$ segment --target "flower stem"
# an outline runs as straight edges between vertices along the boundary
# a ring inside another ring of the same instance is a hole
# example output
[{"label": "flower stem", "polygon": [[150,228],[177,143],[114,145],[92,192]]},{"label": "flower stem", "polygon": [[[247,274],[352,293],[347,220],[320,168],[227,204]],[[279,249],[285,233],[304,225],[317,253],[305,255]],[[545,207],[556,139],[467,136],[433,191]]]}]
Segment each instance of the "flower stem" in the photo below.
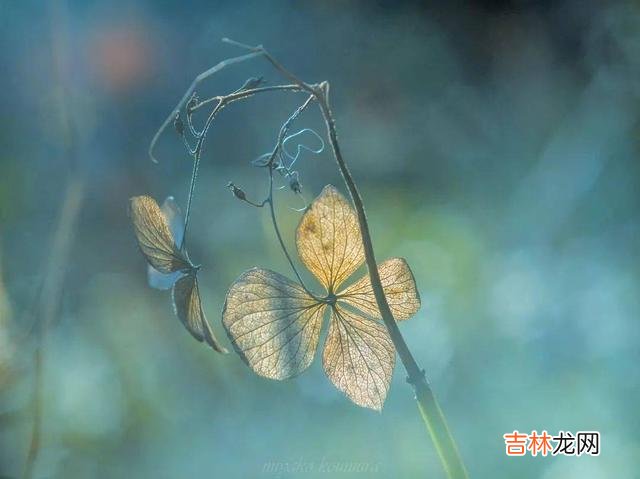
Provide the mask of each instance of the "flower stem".
[{"label": "flower stem", "polygon": [[[199,103],[196,108],[213,102],[217,102],[199,136],[194,156],[199,156],[209,127],[219,111],[229,103],[266,91],[283,90],[308,93],[310,97],[301,109],[304,109],[311,99],[317,101],[323,117],[335,160],[346,185],[356,211],[363,242],[365,258],[376,302],[394,345],[408,375],[407,380],[413,387],[420,414],[433,441],[445,472],[450,479],[467,479],[468,475],[454,439],[450,431],[443,413],[422,369],[418,366],[401,333],[391,311],[385,296],[378,270],[363,202],[359,192],[340,150],[335,123],[329,104],[329,83],[307,84],[288,70],[261,46],[254,47],[226,39],[222,40],[248,50],[248,54],[222,62],[197,77],[176,107],[165,121],[152,140],[149,153],[153,161],[153,149],[160,135],[193,92],[198,83],[226,66],[259,56],[263,57],[292,84],[243,90],[224,96],[214,97]],[[276,224],[271,195],[268,201],[278,237],[290,263],[294,265],[285,249]]]},{"label": "flower stem", "polygon": [[378,270],[363,202],[359,192],[340,150],[335,123],[329,104],[329,85],[326,81],[317,86],[308,84],[299,79],[285,68],[262,47],[256,47],[253,51],[261,51],[267,60],[287,78],[315,97],[324,119],[328,136],[336,162],[349,192],[356,211],[361,232],[366,262],[376,302],[389,333],[408,375],[407,380],[413,387],[421,416],[433,441],[444,469],[450,479],[467,479],[468,475],[454,439],[450,431],[443,413],[422,369],[418,366],[403,337],[393,316],[385,296]]},{"label": "flower stem", "polygon": [[390,335],[408,375],[407,381],[413,385],[419,410],[436,448],[443,466],[449,478],[454,479],[468,478],[467,472],[454,439],[448,427],[443,413],[422,369],[419,368],[404,339],[393,316],[385,296],[379,275],[363,202],[352,176],[342,156],[338,141],[334,120],[328,102],[329,84],[324,82],[323,86],[324,94],[317,99],[326,124],[327,131],[334,155],[355,207],[362,235],[366,263],[377,304]]},{"label": "flower stem", "polygon": [[[433,392],[425,378],[424,385],[420,384],[414,386],[416,389],[416,397],[420,413],[428,429],[435,446],[441,462],[447,473],[448,477],[453,478],[468,478],[467,472],[458,450],[456,443],[447,424],[446,419]],[[421,391],[417,392],[420,387]]]}]

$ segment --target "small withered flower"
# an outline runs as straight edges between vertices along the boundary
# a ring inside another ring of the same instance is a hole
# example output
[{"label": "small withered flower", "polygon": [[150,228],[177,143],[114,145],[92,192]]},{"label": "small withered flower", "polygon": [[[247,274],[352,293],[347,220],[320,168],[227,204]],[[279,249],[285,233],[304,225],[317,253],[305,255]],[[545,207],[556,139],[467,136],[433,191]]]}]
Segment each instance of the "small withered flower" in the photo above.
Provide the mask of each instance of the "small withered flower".
[{"label": "small withered flower", "polygon": [[299,180],[299,176],[297,172],[293,172],[295,173],[288,176],[289,188],[296,194],[300,194],[302,190],[302,186]]},{"label": "small withered flower", "polygon": [[232,192],[235,197],[241,200],[246,200],[246,195],[244,191],[231,182],[230,181],[227,185],[227,186]]},{"label": "small withered flower", "polygon": [[198,267],[191,262],[185,249],[181,247],[183,239],[183,233],[179,226],[184,224],[180,212],[172,197],[167,198],[161,209],[153,198],[146,196],[138,196],[130,199],[130,214],[140,250],[153,270],[149,272],[149,281],[152,286],[162,290],[172,287],[172,295],[174,310],[179,319],[194,338],[201,342],[204,341],[217,352],[226,353],[227,351],[215,337],[203,311],[197,278]]},{"label": "small withered flower", "polygon": [[[356,215],[350,204],[334,187],[328,185],[303,214],[297,229],[296,244],[301,261],[324,287],[326,294],[321,297],[310,294],[306,288],[271,270],[254,268],[242,274],[232,285],[227,294],[223,312],[223,324],[235,349],[246,364],[258,374],[271,379],[284,380],[300,374],[311,364],[316,351],[326,310],[330,310],[330,323],[323,354],[323,364],[325,372],[334,385],[358,405],[380,411],[386,397],[395,363],[395,348],[380,315],[368,274],[344,288],[340,288],[365,261],[360,230]],[[407,320],[420,308],[420,300],[412,272],[404,259],[392,258],[377,265],[386,297],[394,317],[398,320]]]}]

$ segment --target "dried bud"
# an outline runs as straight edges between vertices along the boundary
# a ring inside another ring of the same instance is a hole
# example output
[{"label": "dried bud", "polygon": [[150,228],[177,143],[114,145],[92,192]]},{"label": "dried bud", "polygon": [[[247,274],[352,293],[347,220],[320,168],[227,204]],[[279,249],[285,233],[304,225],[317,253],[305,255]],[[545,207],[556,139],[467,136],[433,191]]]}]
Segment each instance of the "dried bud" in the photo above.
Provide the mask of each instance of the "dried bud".
[{"label": "dried bud", "polygon": [[232,192],[235,197],[239,199],[244,201],[246,200],[246,196],[244,192],[244,191],[239,188],[234,184],[230,181],[227,185],[227,186]]},{"label": "dried bud", "polygon": [[289,178],[289,185],[291,189],[294,193],[299,194],[301,193],[301,189],[302,187],[298,179],[297,175],[291,175]]},{"label": "dried bud", "polygon": [[174,119],[174,120],[173,124],[176,131],[180,136],[184,136],[184,125],[179,113],[177,113]]}]

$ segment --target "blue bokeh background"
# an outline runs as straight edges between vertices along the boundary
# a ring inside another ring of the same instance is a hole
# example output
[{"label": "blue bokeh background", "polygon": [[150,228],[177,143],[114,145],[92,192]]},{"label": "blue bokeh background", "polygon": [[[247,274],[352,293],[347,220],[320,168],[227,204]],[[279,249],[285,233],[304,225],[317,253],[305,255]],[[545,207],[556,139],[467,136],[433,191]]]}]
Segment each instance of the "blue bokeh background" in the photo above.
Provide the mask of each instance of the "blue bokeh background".
[{"label": "blue bokeh background", "polygon": [[[126,213],[128,197],[147,193],[160,200],[171,193],[184,205],[192,165],[172,130],[158,144],[158,166],[145,155],[151,137],[197,73],[240,51],[219,41],[224,36],[265,47],[309,83],[328,79],[342,148],[365,199],[377,257],[404,256],[411,265],[424,303],[420,313],[400,327],[437,393],[472,477],[638,478],[640,450],[639,234],[640,10],[637,3],[564,0],[557,2],[262,1],[20,2],[0,0],[0,374],[0,474],[16,478],[23,469],[32,421],[34,322],[41,318],[39,288],[50,269],[53,238],[69,181],[80,181],[80,217],[71,232],[71,254],[57,267],[59,305],[45,336],[43,434],[34,476],[74,478],[293,477],[444,477],[399,364],[382,414],[351,405],[325,378],[318,358],[307,373],[283,384],[257,377],[233,354],[221,357],[191,339],[171,311],[169,294],[150,289]],[[248,162],[271,148],[280,126],[302,97],[274,94],[226,108],[210,133],[197,186],[189,240],[191,257],[203,266],[200,276],[205,307],[217,333],[224,337],[219,316],[226,289],[241,272],[255,265],[290,274],[265,213],[238,203],[224,186],[231,180],[256,198],[265,190],[265,177]],[[600,457],[506,458],[503,433],[514,431],[598,430],[602,433]],[[201,97],[235,90],[250,76],[263,75],[270,85],[281,81],[265,61],[254,60],[224,71],[198,89]],[[329,152],[299,162],[303,191],[308,201],[330,182],[345,191]],[[290,246],[302,202],[285,190],[277,192],[282,229]],[[323,130],[317,112],[306,112],[299,125]]]}]

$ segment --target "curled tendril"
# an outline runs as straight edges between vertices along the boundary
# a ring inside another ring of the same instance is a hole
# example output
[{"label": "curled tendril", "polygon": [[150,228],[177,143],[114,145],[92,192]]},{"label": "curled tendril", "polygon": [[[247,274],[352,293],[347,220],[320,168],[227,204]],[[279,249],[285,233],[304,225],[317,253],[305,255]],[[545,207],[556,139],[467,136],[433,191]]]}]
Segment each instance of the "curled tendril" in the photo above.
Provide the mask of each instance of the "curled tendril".
[{"label": "curled tendril", "polygon": [[[321,136],[314,130],[310,128],[305,128],[284,138],[282,142],[282,152],[290,161],[288,166],[289,170],[293,166],[300,156],[303,150],[316,155],[322,153],[325,148],[325,143]],[[287,144],[294,139],[308,132],[312,134],[319,142],[320,146],[315,149],[306,145],[306,144],[299,142],[297,143],[295,155],[292,155],[287,149]]]},{"label": "curled tendril", "polygon": [[[287,181],[289,187],[295,194],[300,195],[302,188],[299,172],[293,169],[293,167],[300,157],[303,152],[308,152],[315,155],[322,153],[325,147],[324,141],[320,135],[311,128],[305,128],[287,136],[281,141],[278,153],[279,162],[274,166],[274,170],[279,172],[282,177]],[[316,148],[311,147],[299,141],[296,144],[295,154],[292,154],[287,148],[287,144],[305,133],[311,133],[319,141],[320,145]],[[265,161],[265,155],[262,155],[259,160]],[[278,189],[285,189],[286,185]]]},{"label": "curled tendril", "polygon": [[[315,155],[322,153],[325,148],[325,143],[321,136],[311,128],[304,128],[290,135],[284,137],[272,152],[268,152],[261,155],[251,161],[252,165],[258,167],[268,167],[277,172],[287,181],[289,187],[295,194],[300,195],[302,187],[300,181],[299,171],[293,169],[293,167],[300,157],[305,151]],[[287,144],[307,133],[311,133],[319,142],[319,146],[314,148],[299,141],[296,143],[295,154],[291,153],[287,148]],[[283,185],[280,189],[284,188],[288,185]]]}]

